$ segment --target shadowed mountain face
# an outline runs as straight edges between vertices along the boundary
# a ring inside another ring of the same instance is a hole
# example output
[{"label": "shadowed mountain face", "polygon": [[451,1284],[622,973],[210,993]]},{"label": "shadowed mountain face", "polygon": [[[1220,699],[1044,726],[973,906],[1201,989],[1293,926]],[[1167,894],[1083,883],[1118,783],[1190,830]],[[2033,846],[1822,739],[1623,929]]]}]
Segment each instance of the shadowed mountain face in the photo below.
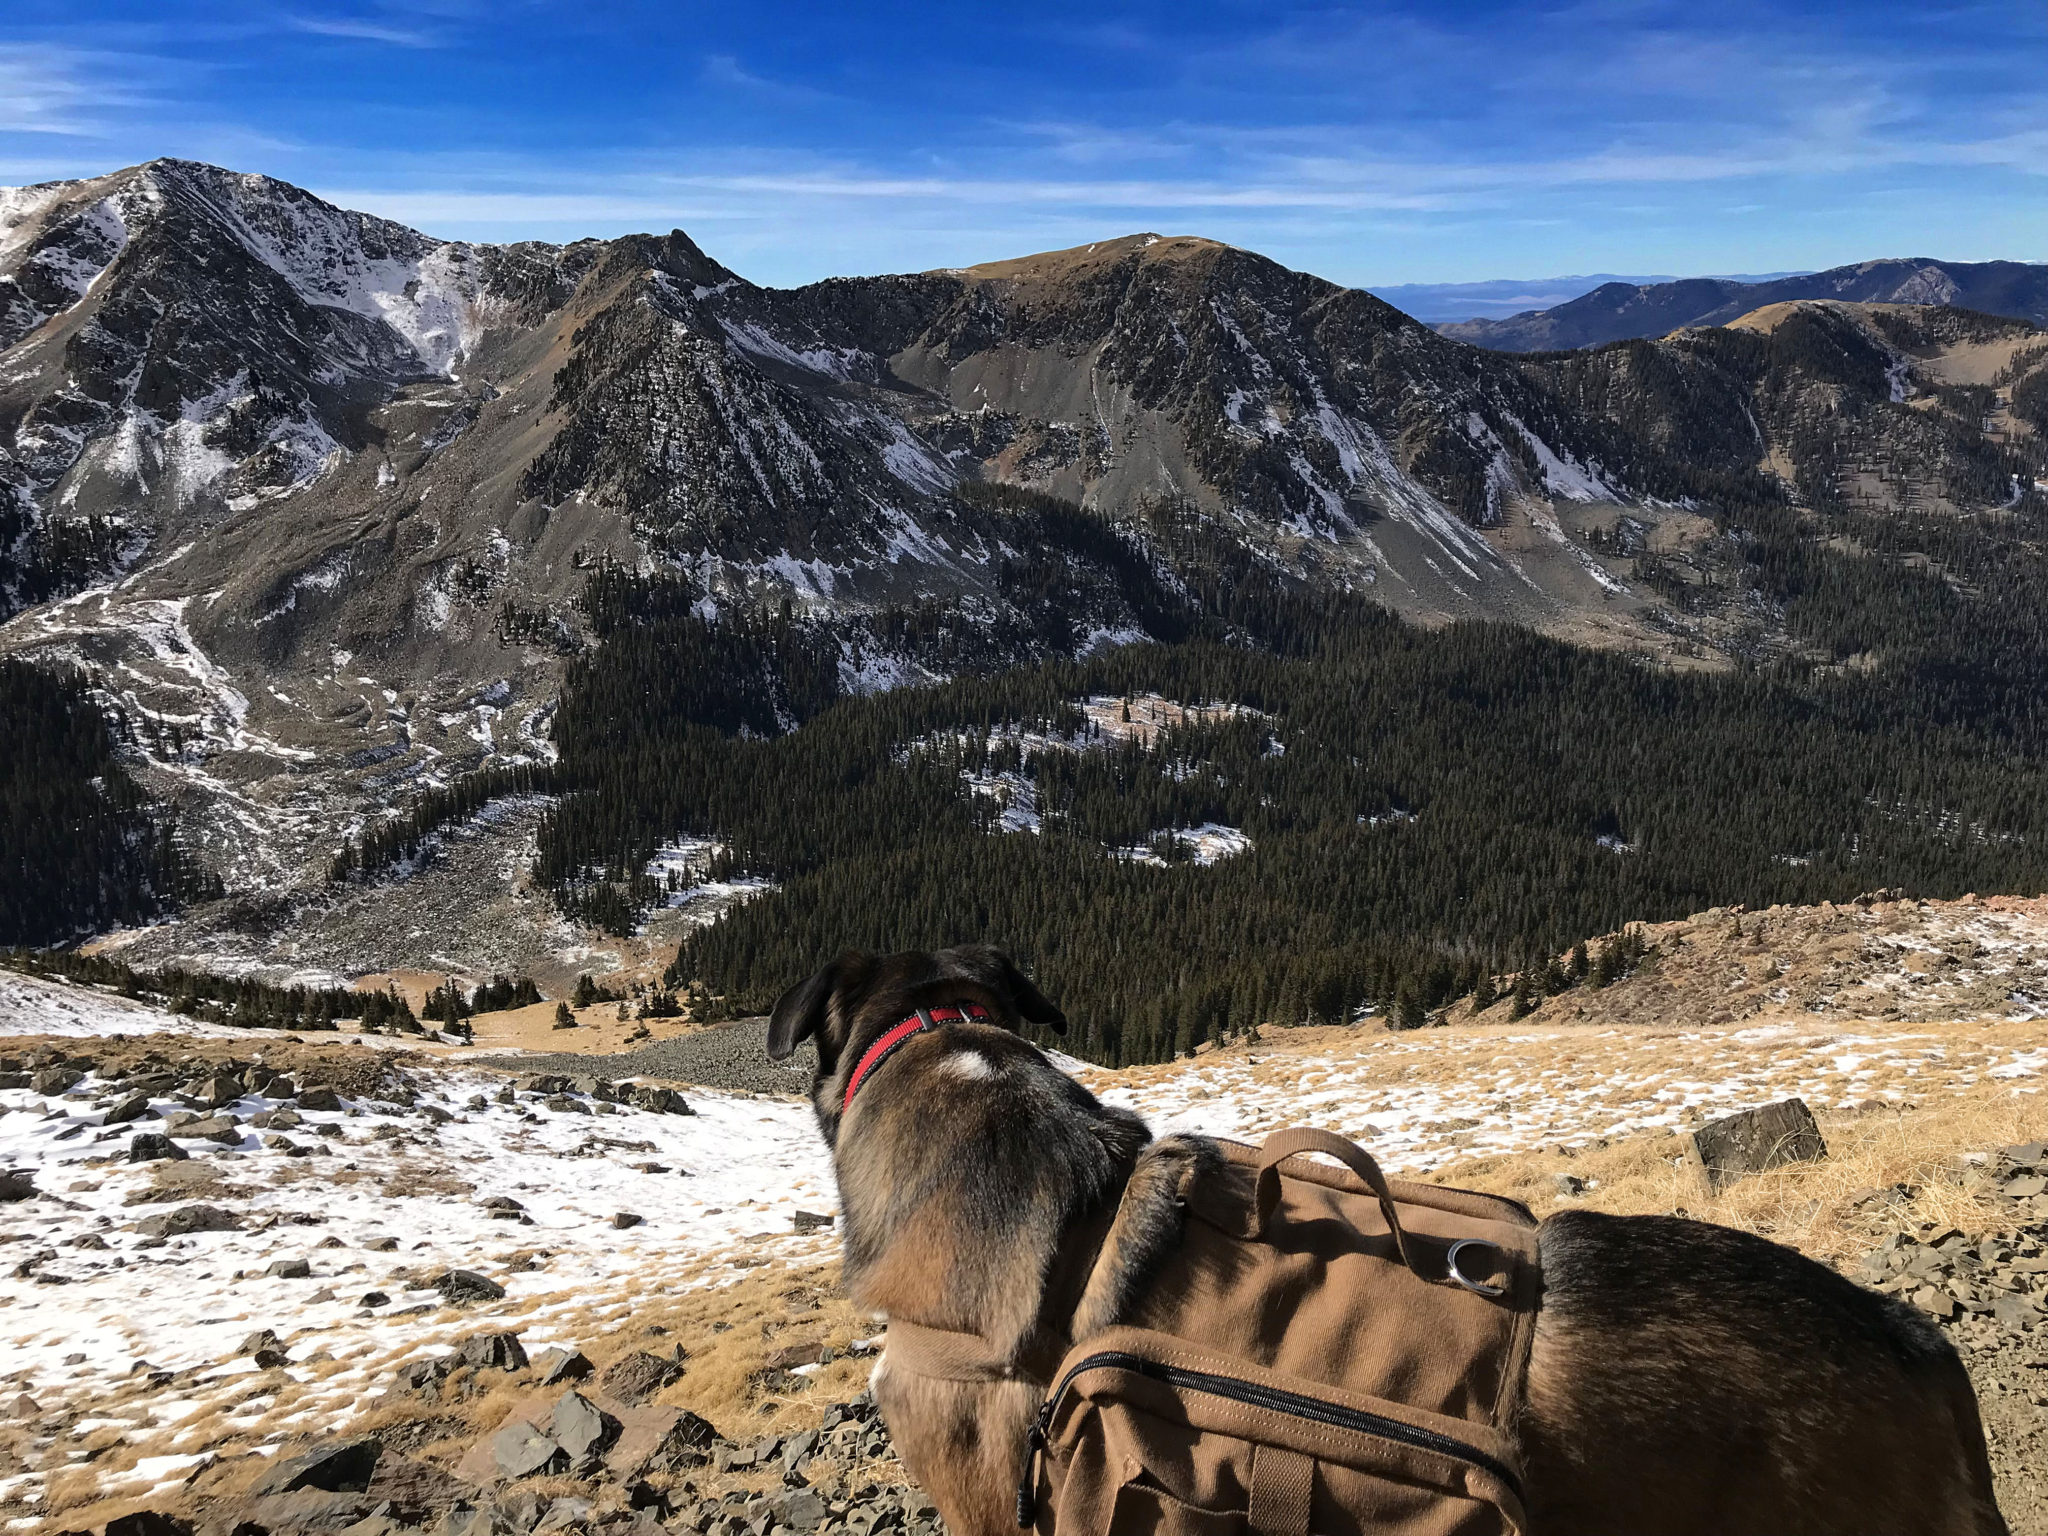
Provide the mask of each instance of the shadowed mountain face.
[{"label": "shadowed mountain face", "polygon": [[446,243],[262,177],[166,160],[97,178],[0,193],[0,652],[77,663],[138,723],[139,773],[172,799],[231,886],[299,882],[366,820],[477,767],[544,762],[564,666],[600,635],[586,595],[597,572],[662,572],[686,584],[701,617],[764,609],[816,630],[825,691],[857,691],[1171,634],[1218,557],[1247,563],[1299,588],[1362,591],[1409,617],[1506,619],[1582,641],[1718,660],[1792,645],[1778,610],[1739,581],[1748,547],[1726,519],[1749,508],[1795,508],[1821,542],[1842,510],[2027,509],[2041,462],[2040,348],[2030,325],[1978,316],[1812,303],[1758,323],[1559,358],[1519,359],[1440,335],[1377,299],[1208,240],[1139,235],[977,268],[759,289],[676,233],[554,246]]},{"label": "shadowed mountain face", "polygon": [[1802,300],[1960,307],[2041,324],[2048,323],[2048,265],[2011,262],[1960,263],[1913,258],[1874,261],[1764,282],[1701,278],[1643,284],[1609,282],[1569,302],[1500,319],[1475,319],[1439,325],[1441,333],[1496,351],[1527,352],[1583,348],[1625,339],[1663,336],[1680,328],[1722,325],[1762,306]]}]

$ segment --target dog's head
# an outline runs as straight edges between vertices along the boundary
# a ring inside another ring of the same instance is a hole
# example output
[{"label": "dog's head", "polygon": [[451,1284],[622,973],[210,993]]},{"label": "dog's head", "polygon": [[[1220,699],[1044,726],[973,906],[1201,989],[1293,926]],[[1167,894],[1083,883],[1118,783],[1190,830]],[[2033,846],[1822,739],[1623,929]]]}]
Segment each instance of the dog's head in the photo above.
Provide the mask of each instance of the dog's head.
[{"label": "dog's head", "polygon": [[935,952],[909,952],[883,956],[847,950],[778,999],[771,1017],[766,1048],[772,1060],[784,1060],[806,1039],[814,1041],[818,1057],[817,1087],[833,1081],[847,1056],[919,1009],[974,1001],[989,1009],[993,1023],[1017,1032],[1025,1022],[1065,1032],[1066,1018],[1003,952],[987,945],[968,945]]}]

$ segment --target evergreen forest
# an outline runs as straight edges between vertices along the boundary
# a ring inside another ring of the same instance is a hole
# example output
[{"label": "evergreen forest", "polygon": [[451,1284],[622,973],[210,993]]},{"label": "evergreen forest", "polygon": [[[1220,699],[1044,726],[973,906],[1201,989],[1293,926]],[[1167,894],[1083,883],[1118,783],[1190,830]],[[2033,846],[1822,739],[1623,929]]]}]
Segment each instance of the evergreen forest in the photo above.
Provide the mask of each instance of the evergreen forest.
[{"label": "evergreen forest", "polygon": [[[1011,948],[1075,1022],[1066,1048],[1105,1062],[1146,1062],[1258,1023],[1346,1019],[1369,1007],[1411,1024],[1518,971],[1567,986],[1594,968],[1556,963],[1580,939],[1719,905],[1822,901],[1889,887],[1931,897],[2048,889],[2048,723],[2040,557],[2007,525],[1888,529],[1885,552],[1919,538],[1984,575],[1974,592],[1900,557],[1836,554],[1801,535],[1792,512],[1756,506],[1728,525],[1749,555],[1742,579],[1804,643],[1804,653],[1719,674],[1675,672],[1626,654],[1578,649],[1502,624],[1412,628],[1360,597],[1313,589],[1261,567],[1172,507],[1118,536],[1172,550],[1179,582],[1144,589],[1153,642],[952,677],[938,685],[843,697],[834,683],[838,638],[787,610],[710,615],[686,577],[600,573],[587,600],[605,638],[572,664],[556,725],[563,795],[543,826],[537,875],[579,920],[627,933],[664,894],[645,866],[659,845],[683,832],[723,843],[712,877],[765,876],[777,886],[684,940],[667,980],[714,1012],[758,1011],[841,947],[920,948],[981,939]],[[1105,730],[1075,705],[1151,696],[1193,707],[1148,741]],[[959,643],[927,614],[884,611],[866,623],[903,649]],[[1173,833],[1210,824],[1242,830],[1251,850],[1205,865]],[[1033,814],[1036,830],[1000,830],[1006,807]],[[1044,499],[1010,493],[1017,516],[1042,518]]]},{"label": "evergreen forest", "polygon": [[185,856],[174,823],[156,810],[118,761],[116,747],[127,735],[126,723],[101,711],[76,673],[0,659],[0,945],[50,945],[153,917],[177,901],[218,894],[218,882]]}]

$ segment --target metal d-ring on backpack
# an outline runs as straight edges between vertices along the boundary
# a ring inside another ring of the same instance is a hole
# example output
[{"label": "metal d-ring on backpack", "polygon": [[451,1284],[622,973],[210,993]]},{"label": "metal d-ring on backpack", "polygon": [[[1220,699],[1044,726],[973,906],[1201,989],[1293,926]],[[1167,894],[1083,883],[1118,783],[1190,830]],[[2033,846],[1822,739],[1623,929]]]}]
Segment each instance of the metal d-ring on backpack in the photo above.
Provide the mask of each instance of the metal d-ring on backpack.
[{"label": "metal d-ring on backpack", "polygon": [[[1522,1390],[1540,1284],[1531,1213],[1512,1200],[1386,1179],[1374,1160],[1354,1143],[1322,1130],[1277,1131],[1259,1148],[1220,1142],[1223,1166],[1184,1180],[1184,1236],[1151,1281],[1132,1321],[1075,1341],[1034,1424],[1018,1522],[1048,1536],[1367,1536],[1506,1536],[1524,1528],[1516,1453],[1508,1433]],[[1346,1166],[1337,1170],[1300,1156],[1324,1152]]]}]

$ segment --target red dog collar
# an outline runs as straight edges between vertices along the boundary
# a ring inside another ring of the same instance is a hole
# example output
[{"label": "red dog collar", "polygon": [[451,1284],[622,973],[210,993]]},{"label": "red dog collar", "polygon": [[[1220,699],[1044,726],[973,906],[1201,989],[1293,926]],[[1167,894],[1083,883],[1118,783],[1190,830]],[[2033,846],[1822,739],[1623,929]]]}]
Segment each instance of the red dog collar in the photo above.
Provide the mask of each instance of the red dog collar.
[{"label": "red dog collar", "polygon": [[842,1114],[849,1110],[855,1093],[869,1074],[912,1037],[950,1023],[985,1022],[990,1016],[988,1010],[979,1004],[967,1003],[957,1007],[921,1009],[893,1027],[871,1045],[861,1058],[849,1080],[842,1106]]}]

